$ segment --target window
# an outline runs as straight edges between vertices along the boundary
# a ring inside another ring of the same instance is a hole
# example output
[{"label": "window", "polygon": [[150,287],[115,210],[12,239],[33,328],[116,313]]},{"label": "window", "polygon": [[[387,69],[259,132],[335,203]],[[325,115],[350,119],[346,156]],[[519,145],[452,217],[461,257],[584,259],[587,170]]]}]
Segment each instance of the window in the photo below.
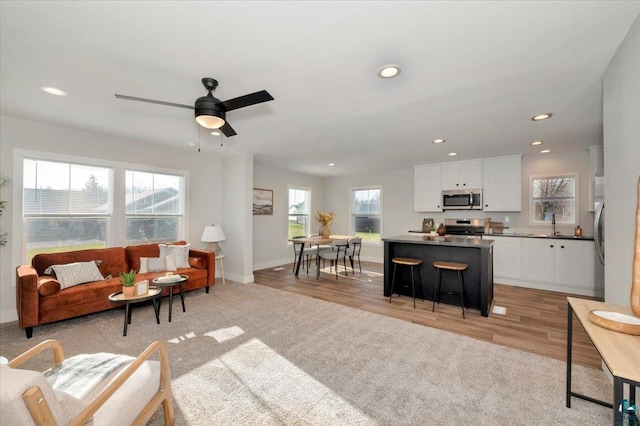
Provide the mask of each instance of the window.
[{"label": "window", "polygon": [[577,174],[570,175],[546,176],[530,177],[531,187],[531,202],[532,224],[551,224],[553,215],[555,213],[555,219],[557,224],[576,224],[576,200]]},{"label": "window", "polygon": [[28,263],[36,254],[95,248],[103,248],[107,246],[107,231],[112,213],[111,190],[113,172],[111,168],[27,158],[23,158],[23,216]]},{"label": "window", "polygon": [[382,187],[372,187],[370,188],[357,188],[351,189],[351,210],[350,233],[354,234],[359,237],[362,237],[363,243],[379,243],[381,240],[381,230],[382,220],[381,216],[382,194]]},{"label": "window", "polygon": [[305,188],[288,186],[288,239],[298,236],[305,236],[310,234],[310,190]]},{"label": "window", "polygon": [[126,245],[132,245],[156,242],[176,241],[183,233],[182,228],[184,224],[184,176],[138,171],[126,170],[126,199],[125,203],[126,225]]}]

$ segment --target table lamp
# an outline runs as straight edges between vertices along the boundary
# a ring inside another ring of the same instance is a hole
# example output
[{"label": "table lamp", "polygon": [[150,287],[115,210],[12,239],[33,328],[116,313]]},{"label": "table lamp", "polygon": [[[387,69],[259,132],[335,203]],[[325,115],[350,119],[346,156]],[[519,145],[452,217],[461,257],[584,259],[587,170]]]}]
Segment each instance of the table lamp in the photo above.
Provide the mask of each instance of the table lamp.
[{"label": "table lamp", "polygon": [[212,226],[205,226],[201,239],[202,242],[213,243],[213,250],[216,255],[220,254],[221,248],[218,243],[226,240],[225,235],[221,226],[210,225]]}]

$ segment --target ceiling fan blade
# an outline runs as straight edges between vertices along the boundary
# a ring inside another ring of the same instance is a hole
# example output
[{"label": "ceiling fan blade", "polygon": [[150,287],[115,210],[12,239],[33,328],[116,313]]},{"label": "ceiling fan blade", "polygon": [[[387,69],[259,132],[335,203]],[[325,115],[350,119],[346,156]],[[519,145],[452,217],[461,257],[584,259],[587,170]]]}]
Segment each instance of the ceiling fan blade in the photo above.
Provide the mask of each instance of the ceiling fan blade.
[{"label": "ceiling fan blade", "polygon": [[268,101],[275,100],[265,89],[261,91],[249,94],[221,102],[219,105],[223,107],[225,111],[229,111],[261,103]]},{"label": "ceiling fan blade", "polygon": [[218,130],[221,130],[223,134],[227,137],[229,137],[233,136],[237,134],[235,130],[230,126],[228,122],[225,121],[225,124]]},{"label": "ceiling fan blade", "polygon": [[182,108],[194,110],[193,106],[174,103],[170,102],[154,100],[150,99],[136,97],[124,95],[115,94],[115,97],[119,99],[137,101],[142,102],[162,105]]}]

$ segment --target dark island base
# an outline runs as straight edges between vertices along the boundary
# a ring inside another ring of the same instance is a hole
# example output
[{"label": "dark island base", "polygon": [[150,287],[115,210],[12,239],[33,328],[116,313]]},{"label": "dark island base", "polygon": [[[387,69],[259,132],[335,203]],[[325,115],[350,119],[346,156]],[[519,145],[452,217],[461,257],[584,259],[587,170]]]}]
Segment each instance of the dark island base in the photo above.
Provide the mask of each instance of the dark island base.
[{"label": "dark island base", "polygon": [[[436,281],[436,270],[433,266],[433,261],[444,261],[464,263],[468,265],[468,269],[463,272],[466,296],[466,304],[469,309],[481,310],[481,315],[487,317],[493,297],[493,278],[492,253],[490,249],[470,248],[462,247],[385,242],[384,287],[384,295],[389,298],[394,265],[390,260],[395,257],[409,257],[423,259],[423,264],[419,266],[421,282],[416,291],[416,299],[434,300],[434,296]],[[443,271],[441,285],[440,302],[460,306],[457,276],[456,272]],[[394,293],[412,298],[411,277],[411,272],[409,267],[398,266],[396,274],[396,283]],[[448,292],[456,294],[443,294]]]}]

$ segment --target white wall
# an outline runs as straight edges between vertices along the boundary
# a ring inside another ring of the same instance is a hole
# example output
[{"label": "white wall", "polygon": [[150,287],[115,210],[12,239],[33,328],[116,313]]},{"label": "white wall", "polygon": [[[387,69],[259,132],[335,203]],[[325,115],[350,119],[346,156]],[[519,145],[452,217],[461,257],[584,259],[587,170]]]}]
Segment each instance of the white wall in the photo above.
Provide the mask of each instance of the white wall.
[{"label": "white wall", "polygon": [[227,240],[221,244],[224,254],[225,278],[238,282],[247,283],[253,282],[253,258],[252,235],[253,230],[252,221],[252,195],[253,173],[253,155],[244,153],[223,158],[222,166],[222,195],[220,204],[222,208],[222,225]]},{"label": "white wall", "polygon": [[[153,166],[163,168],[185,170],[189,170],[188,217],[187,239],[196,248],[205,248],[205,244],[199,241],[205,225],[213,223],[221,223],[221,158],[217,155],[186,149],[177,149],[139,141],[126,140],[95,133],[10,117],[2,115],[0,119],[0,174],[13,177],[13,149],[34,150],[44,152]],[[12,228],[20,227],[20,217],[14,217],[13,193],[22,189],[12,185],[3,190],[3,198],[11,196],[8,207],[0,219],[2,232],[9,231],[8,245],[0,247],[0,322],[17,320],[15,309],[15,269],[22,261],[22,250],[21,241],[13,236]],[[114,241],[114,245],[124,245],[123,241]]]},{"label": "white wall", "polygon": [[313,217],[316,211],[328,209],[324,206],[324,179],[320,177],[291,172],[259,164],[254,164],[253,174],[254,172],[253,187],[273,190],[274,198],[273,215],[259,215],[253,216],[253,269],[258,270],[293,262],[293,248],[287,244],[288,228],[287,222],[288,218],[288,185],[310,188],[311,192],[311,233],[318,232],[319,224]]},{"label": "white wall", "polygon": [[603,92],[605,179],[605,302],[629,306],[632,274],[637,185],[640,172],[640,16],[635,21],[610,63],[604,75]]}]

